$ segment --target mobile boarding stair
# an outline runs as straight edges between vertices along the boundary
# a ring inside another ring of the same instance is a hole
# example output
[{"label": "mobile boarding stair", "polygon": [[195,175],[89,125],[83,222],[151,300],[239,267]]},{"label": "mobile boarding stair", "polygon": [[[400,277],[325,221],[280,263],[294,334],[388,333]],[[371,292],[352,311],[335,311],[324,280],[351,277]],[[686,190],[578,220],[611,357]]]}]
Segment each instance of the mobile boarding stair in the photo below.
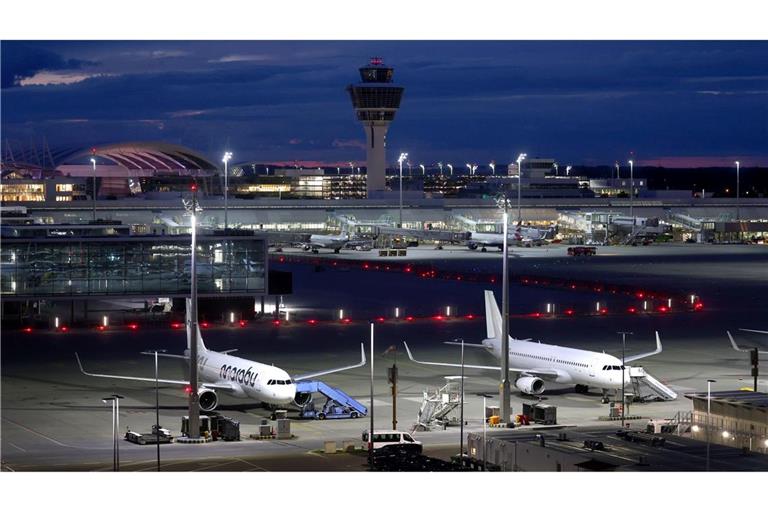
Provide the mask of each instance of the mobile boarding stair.
[{"label": "mobile boarding stair", "polygon": [[321,394],[326,398],[326,402],[321,408],[317,408],[313,399],[310,399],[308,403],[302,407],[298,417],[305,419],[337,419],[356,418],[366,416],[368,411],[366,407],[345,393],[341,390],[328,385],[320,381],[301,381],[296,383],[297,389],[297,393],[316,394]]},{"label": "mobile boarding stair", "polygon": [[643,367],[632,367],[629,367],[629,373],[634,393],[635,399],[639,401],[646,401],[659,400],[668,401],[677,399],[677,393],[664,384],[659,381],[645,371]]},{"label": "mobile boarding stair", "polygon": [[438,425],[442,427],[452,424],[458,424],[459,421],[456,417],[448,417],[456,408],[460,406],[461,400],[459,385],[455,377],[446,377],[448,382],[442,387],[438,389],[428,389],[423,392],[423,400],[418,413],[416,428],[420,430],[430,430],[433,426]]}]

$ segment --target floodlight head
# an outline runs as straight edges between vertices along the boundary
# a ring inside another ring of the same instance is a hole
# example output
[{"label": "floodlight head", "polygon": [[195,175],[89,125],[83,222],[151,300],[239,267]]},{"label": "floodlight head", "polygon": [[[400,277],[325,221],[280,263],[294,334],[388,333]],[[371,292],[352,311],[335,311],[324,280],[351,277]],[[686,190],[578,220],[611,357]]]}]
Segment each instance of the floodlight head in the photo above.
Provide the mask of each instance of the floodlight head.
[{"label": "floodlight head", "polygon": [[518,157],[516,161],[518,165],[527,157],[527,154],[525,153],[521,153]]},{"label": "floodlight head", "polygon": [[408,157],[408,153],[402,152],[404,153],[401,153],[398,159],[398,163],[402,164],[407,158]]},{"label": "floodlight head", "polygon": [[740,162],[739,161],[735,161],[735,165],[738,167],[740,164]]},{"label": "floodlight head", "polygon": [[628,162],[630,166],[632,166],[634,162],[632,162],[634,161],[630,159]]},{"label": "floodlight head", "polygon": [[232,153],[230,152],[225,152],[223,157],[222,162],[226,163],[231,159],[232,155]]},{"label": "floodlight head", "polygon": [[90,158],[90,162],[93,164],[97,163],[96,162],[95,158]]}]

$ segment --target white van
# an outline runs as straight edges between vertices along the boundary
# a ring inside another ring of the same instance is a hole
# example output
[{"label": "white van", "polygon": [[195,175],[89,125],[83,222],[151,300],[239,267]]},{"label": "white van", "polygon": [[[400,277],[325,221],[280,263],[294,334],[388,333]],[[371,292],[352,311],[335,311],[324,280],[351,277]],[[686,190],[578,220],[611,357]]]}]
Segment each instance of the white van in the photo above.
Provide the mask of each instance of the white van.
[{"label": "white van", "polygon": [[[405,432],[389,430],[374,431],[373,438],[373,450],[379,450],[383,449],[390,450],[402,450],[411,451],[418,453],[422,453],[422,443],[414,439],[409,433]],[[362,440],[367,443],[369,442],[368,430],[362,433]]]}]

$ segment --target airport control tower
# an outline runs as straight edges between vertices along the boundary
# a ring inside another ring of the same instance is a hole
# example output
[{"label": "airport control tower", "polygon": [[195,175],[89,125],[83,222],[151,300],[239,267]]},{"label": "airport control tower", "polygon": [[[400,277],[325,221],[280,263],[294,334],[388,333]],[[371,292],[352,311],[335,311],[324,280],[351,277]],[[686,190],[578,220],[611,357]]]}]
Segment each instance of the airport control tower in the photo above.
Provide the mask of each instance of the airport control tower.
[{"label": "airport control tower", "polygon": [[357,84],[351,85],[347,88],[359,121],[363,124],[367,141],[367,189],[369,198],[375,192],[384,190],[386,182],[386,162],[385,143],[387,130],[399,108],[404,88],[392,84],[393,68],[384,66],[382,58],[375,57],[370,60],[369,65],[360,68],[361,82]]}]

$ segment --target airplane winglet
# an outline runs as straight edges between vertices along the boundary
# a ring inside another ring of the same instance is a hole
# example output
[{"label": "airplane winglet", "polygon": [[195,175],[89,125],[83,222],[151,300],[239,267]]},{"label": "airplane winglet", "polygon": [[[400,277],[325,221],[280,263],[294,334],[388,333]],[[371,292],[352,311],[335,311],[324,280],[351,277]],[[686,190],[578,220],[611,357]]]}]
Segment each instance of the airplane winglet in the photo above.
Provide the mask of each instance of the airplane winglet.
[{"label": "airplane winglet", "polygon": [[662,346],[659,333],[657,332],[659,331],[655,331],[656,340],[657,344],[657,353],[661,353],[662,351]]},{"label": "airplane winglet", "polygon": [[79,353],[75,352],[75,356],[80,369],[83,374],[88,375],[89,375],[84,369],[78,354]]},{"label": "airplane winglet", "polygon": [[763,330],[747,329],[741,328],[738,330],[746,332],[751,332],[761,334],[768,334],[768,331]]},{"label": "airplane winglet", "polygon": [[748,350],[739,347],[735,341],[730,331],[726,331],[727,334],[729,338],[731,344],[734,350],[741,352],[745,352]]},{"label": "airplane winglet", "polygon": [[656,343],[656,348],[652,351],[631,356],[624,359],[625,362],[629,362],[634,361],[655,355],[656,355],[662,352],[662,345],[658,331],[655,331]]}]

